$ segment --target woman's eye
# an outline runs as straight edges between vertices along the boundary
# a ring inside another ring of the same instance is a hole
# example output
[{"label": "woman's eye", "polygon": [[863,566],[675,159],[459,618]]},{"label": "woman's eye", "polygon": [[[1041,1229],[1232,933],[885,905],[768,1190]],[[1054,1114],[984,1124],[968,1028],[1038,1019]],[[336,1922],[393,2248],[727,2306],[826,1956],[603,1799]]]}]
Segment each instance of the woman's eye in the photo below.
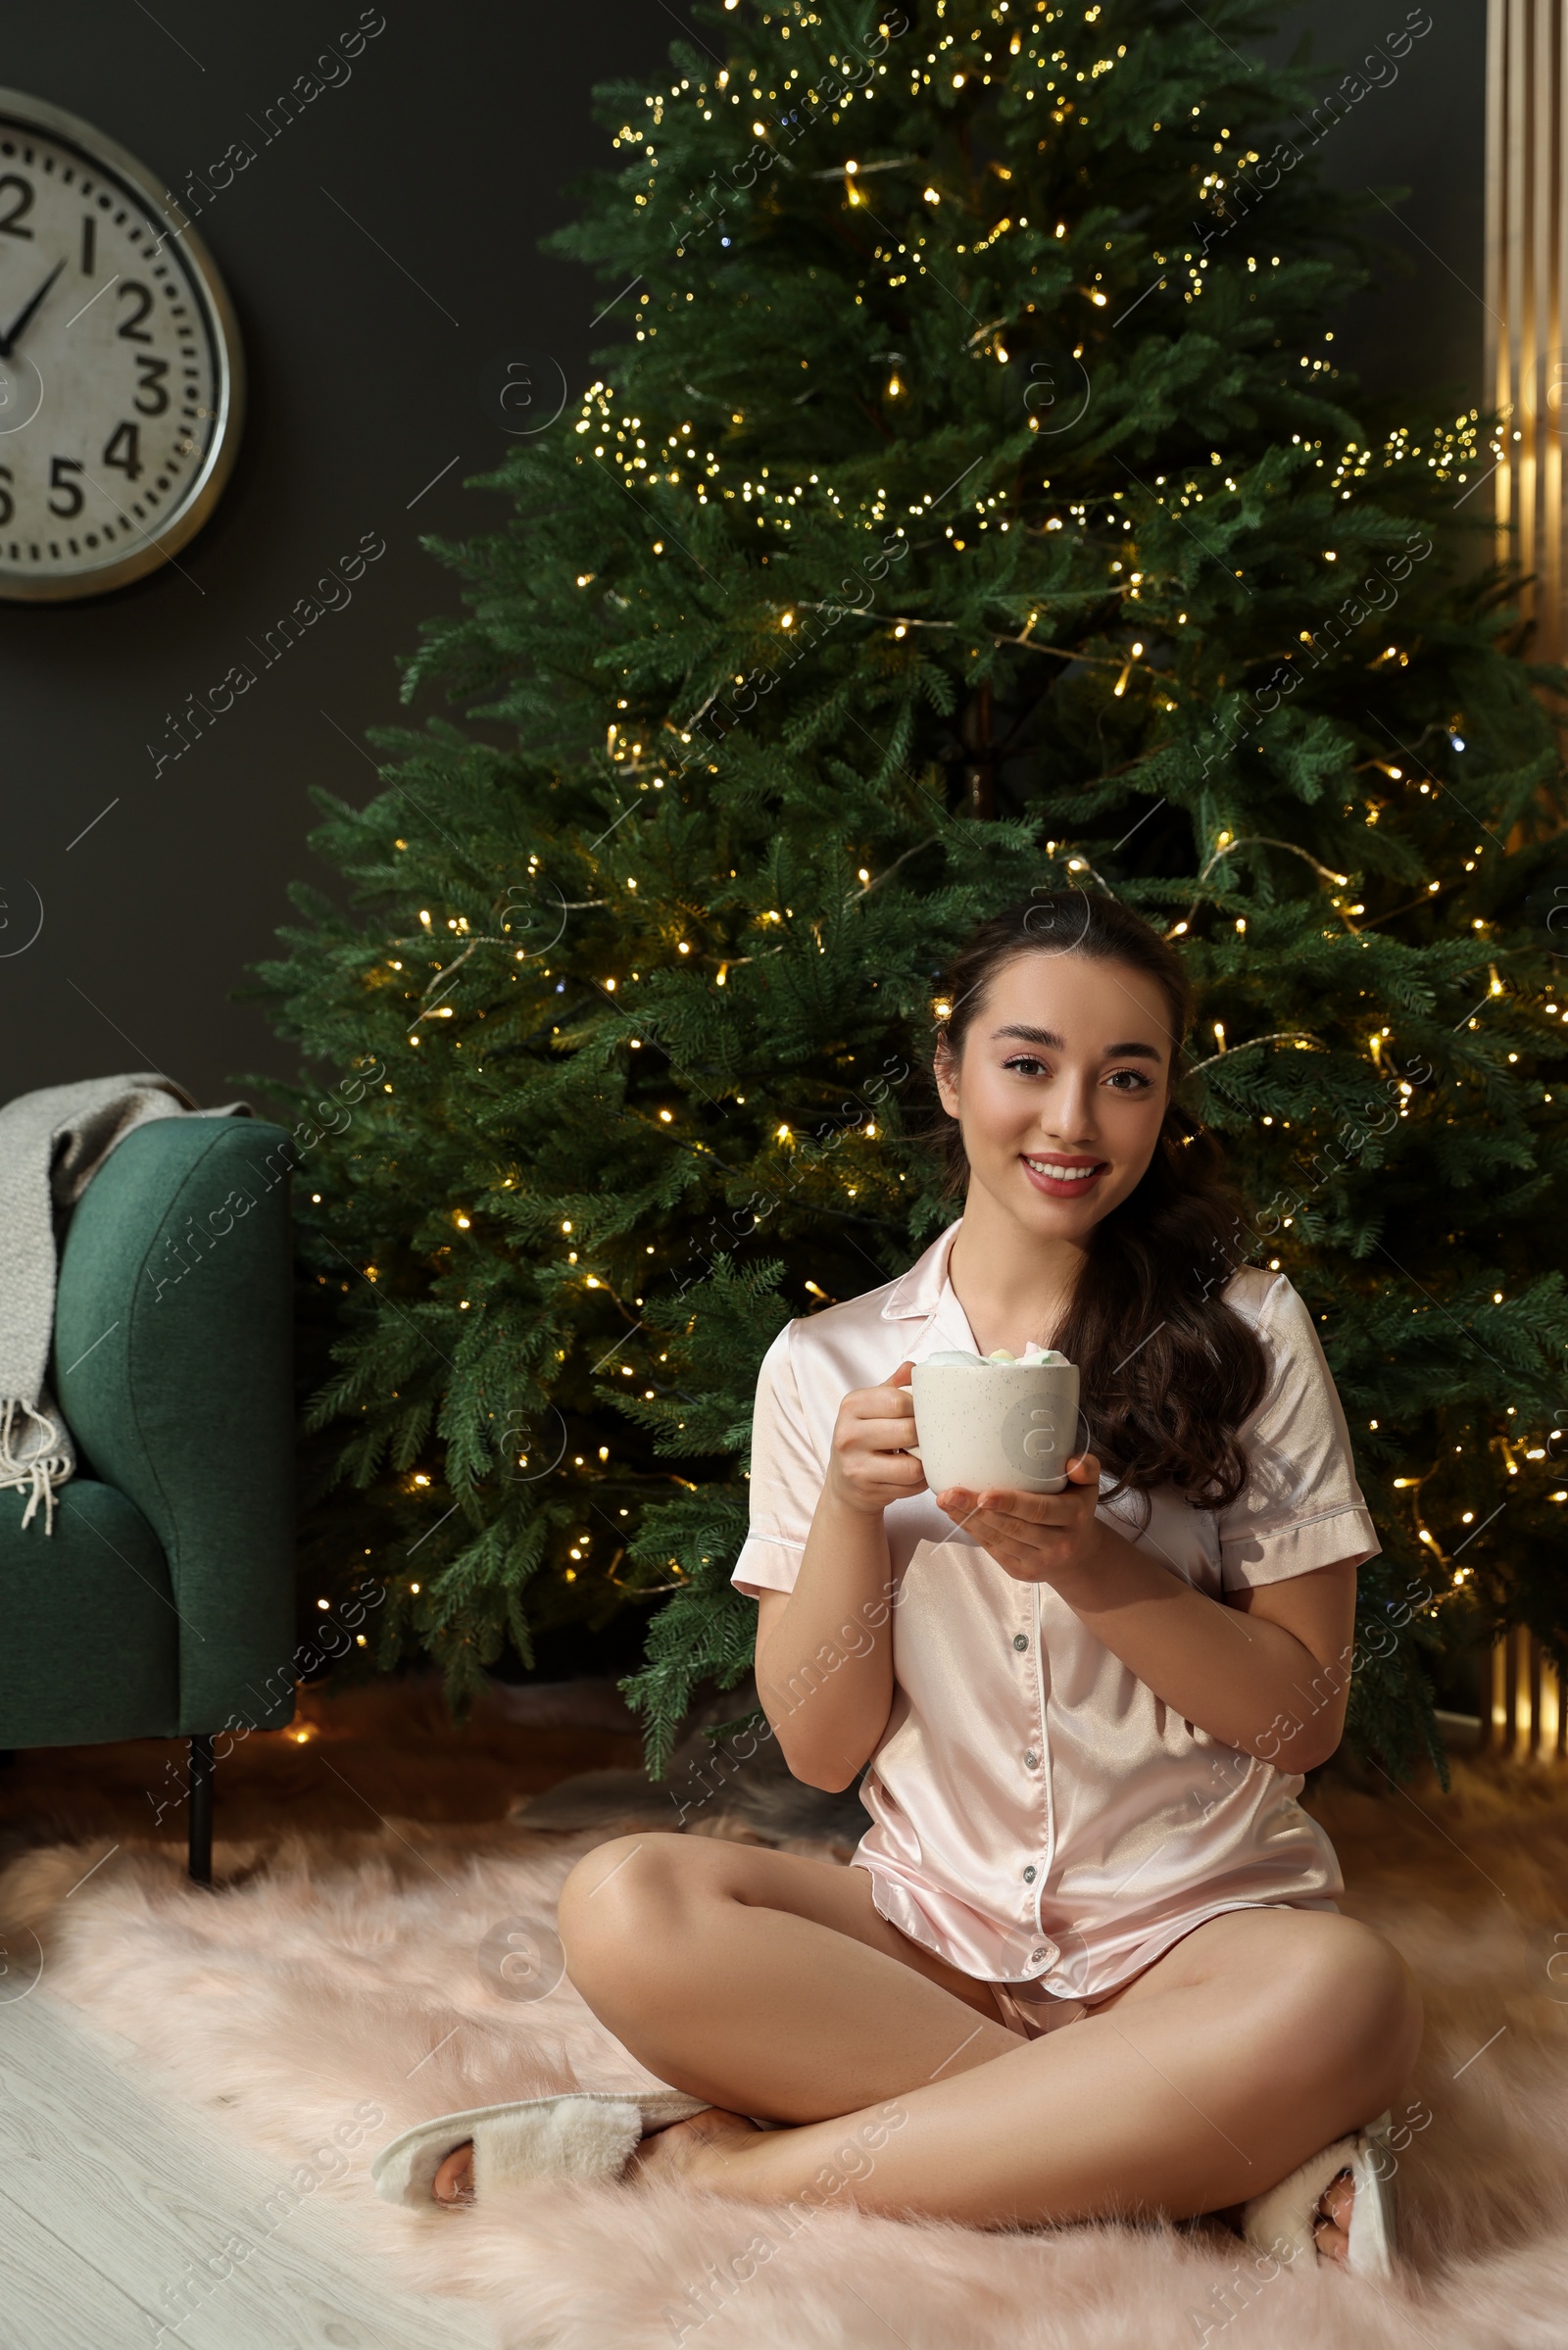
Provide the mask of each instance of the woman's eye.
[{"label": "woman's eye", "polygon": [[1122,1069],[1110,1073],[1106,1080],[1107,1084],[1124,1091],[1147,1091],[1152,1082],[1145,1072],[1130,1069]]},{"label": "woman's eye", "polygon": [[1008,1060],[1004,1066],[1026,1076],[1031,1076],[1044,1070],[1045,1064],[1036,1057],[1029,1055],[1020,1055]]}]

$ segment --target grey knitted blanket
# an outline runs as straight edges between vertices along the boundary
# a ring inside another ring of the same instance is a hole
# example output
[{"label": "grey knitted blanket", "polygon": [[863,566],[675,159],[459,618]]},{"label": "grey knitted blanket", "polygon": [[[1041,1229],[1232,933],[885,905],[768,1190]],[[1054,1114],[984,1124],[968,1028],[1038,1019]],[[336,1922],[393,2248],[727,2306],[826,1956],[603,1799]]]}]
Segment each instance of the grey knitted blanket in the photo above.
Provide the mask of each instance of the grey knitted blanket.
[{"label": "grey knitted blanket", "polygon": [[31,1490],[21,1527],[26,1528],[42,1500],[45,1532],[51,1533],[56,1493],[76,1468],[73,1440],[44,1382],[53,1337],[58,1255],[73,1207],[113,1150],[137,1126],[151,1119],[185,1113],[211,1116],[253,1113],[242,1102],[203,1112],[177,1083],[155,1072],[99,1078],[28,1093],[0,1107],[0,1490]]}]

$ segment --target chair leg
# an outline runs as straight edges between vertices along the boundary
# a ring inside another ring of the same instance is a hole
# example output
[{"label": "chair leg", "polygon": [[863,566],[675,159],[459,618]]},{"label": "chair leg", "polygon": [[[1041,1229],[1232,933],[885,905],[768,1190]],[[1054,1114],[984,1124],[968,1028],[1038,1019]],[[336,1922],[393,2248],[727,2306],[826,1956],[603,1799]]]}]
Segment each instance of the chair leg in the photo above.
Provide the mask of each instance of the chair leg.
[{"label": "chair leg", "polygon": [[210,1887],[212,1884],[213,1784],[214,1757],[212,1735],[193,1735],[189,1740],[190,1766],[188,1875],[193,1883]]}]

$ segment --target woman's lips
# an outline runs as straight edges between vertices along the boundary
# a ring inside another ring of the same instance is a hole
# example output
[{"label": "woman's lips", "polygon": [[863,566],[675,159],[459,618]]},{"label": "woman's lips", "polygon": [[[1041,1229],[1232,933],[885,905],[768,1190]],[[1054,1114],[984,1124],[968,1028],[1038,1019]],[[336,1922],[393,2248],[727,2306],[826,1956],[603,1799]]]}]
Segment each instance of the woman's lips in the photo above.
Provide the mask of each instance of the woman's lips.
[{"label": "woman's lips", "polygon": [[1039,1164],[1031,1164],[1029,1156],[1019,1154],[1033,1188],[1047,1197],[1059,1199],[1072,1199],[1086,1195],[1093,1191],[1103,1174],[1108,1171],[1108,1162],[1072,1156],[1053,1157],[1040,1163],[1058,1168],[1084,1168],[1084,1173],[1058,1177],[1043,1173]]}]

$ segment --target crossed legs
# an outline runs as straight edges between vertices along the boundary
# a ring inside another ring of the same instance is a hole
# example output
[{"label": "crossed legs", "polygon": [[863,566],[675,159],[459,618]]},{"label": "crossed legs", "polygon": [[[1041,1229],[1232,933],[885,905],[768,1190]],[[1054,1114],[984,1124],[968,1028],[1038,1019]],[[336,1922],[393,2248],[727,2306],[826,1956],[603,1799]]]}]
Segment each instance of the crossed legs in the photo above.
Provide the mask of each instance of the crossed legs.
[{"label": "crossed legs", "polygon": [[[570,1977],[600,2020],[658,2077],[720,2109],[645,2143],[650,2166],[678,2169],[710,2192],[786,2203],[830,2174],[847,2200],[867,2209],[995,2226],[1155,2213],[1178,2219],[1228,2208],[1275,2184],[1311,2154],[1390,2105],[1407,2077],[1419,2044],[1422,2015],[1413,1980],[1399,1955],[1372,1930],[1340,1915],[1280,1907],[1230,1912],[1205,1923],[1078,2022],[1027,2042],[1001,2022],[988,1988],[903,1936],[873,1909],[867,1872],[720,1839],[653,1833],[614,1839],[584,1856],[564,1887],[559,1917]],[[794,2126],[760,2132],[747,2115]]]}]

